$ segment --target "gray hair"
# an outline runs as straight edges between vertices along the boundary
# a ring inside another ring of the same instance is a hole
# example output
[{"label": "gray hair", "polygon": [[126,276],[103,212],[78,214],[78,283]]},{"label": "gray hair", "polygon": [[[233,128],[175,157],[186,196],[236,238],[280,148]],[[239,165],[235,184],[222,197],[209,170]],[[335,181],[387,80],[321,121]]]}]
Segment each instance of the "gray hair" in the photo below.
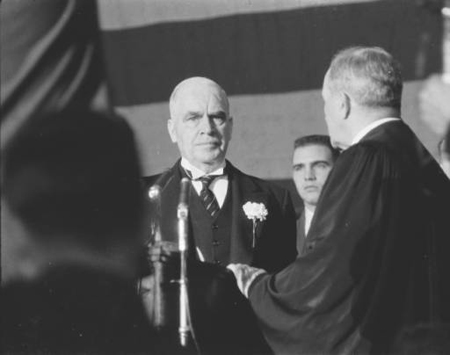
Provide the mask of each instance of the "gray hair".
[{"label": "gray hair", "polygon": [[401,98],[403,85],[401,72],[399,63],[386,51],[379,47],[351,47],[341,51],[336,54],[331,63],[328,72],[328,76],[330,89],[347,93],[360,105],[373,108],[382,107],[394,108],[400,110],[401,106]]}]

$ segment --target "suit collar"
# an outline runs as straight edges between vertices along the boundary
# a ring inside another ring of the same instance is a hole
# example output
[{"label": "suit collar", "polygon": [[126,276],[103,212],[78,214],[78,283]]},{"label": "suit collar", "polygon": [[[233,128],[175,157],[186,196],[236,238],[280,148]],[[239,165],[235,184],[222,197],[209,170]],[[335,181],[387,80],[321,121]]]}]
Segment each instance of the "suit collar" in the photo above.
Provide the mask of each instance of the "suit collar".
[{"label": "suit collar", "polygon": [[[231,213],[230,254],[232,258],[231,262],[236,262],[238,261],[252,265],[253,259],[252,243],[253,235],[253,222],[244,214],[243,205],[247,202],[252,202],[263,203],[271,214],[272,214],[268,192],[262,189],[263,182],[259,179],[246,175],[227,161],[226,169],[229,180],[229,192],[231,199]],[[166,229],[173,232],[169,234],[176,239],[176,205],[179,198],[180,188],[180,181],[182,177],[180,158],[167,172],[170,176],[164,190],[164,197],[162,200],[162,212],[164,216],[162,223],[164,224]],[[257,222],[256,234],[257,241],[263,233],[267,222]]]},{"label": "suit collar", "polygon": [[226,162],[224,161],[222,165],[217,169],[208,174],[191,164],[187,159],[183,158],[181,158],[180,165],[183,169],[190,171],[191,174],[193,179],[196,179],[202,176],[207,175],[220,175],[224,174],[225,166],[226,166]]}]

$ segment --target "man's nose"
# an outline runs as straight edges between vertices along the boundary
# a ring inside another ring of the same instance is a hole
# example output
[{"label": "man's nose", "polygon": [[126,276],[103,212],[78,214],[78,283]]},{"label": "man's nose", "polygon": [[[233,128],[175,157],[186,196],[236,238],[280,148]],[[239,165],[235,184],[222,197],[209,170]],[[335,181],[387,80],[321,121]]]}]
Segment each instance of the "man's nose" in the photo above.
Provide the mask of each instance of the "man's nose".
[{"label": "man's nose", "polygon": [[214,123],[206,114],[202,116],[202,117],[199,124],[201,132],[208,134],[214,131]]},{"label": "man's nose", "polygon": [[304,178],[308,181],[315,180],[316,177],[315,176],[314,170],[312,168],[306,167],[305,172]]}]

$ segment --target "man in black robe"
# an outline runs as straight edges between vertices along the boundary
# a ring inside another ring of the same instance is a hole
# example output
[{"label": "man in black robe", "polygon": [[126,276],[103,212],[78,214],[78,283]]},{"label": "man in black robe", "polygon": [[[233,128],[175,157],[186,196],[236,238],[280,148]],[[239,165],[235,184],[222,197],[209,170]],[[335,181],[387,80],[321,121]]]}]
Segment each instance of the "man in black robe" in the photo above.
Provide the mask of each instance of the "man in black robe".
[{"label": "man in black robe", "polygon": [[344,150],[338,159],[323,189],[309,232],[306,252],[281,272],[271,275],[262,270],[243,265],[229,265],[237,278],[240,289],[248,297],[266,338],[275,353],[286,354],[372,353],[377,354],[389,352],[399,330],[409,325],[427,322],[450,321],[450,232],[448,220],[450,208],[450,182],[436,162],[400,117],[402,82],[399,66],[387,51],[379,48],[356,47],[343,50],[335,56],[325,76],[322,94],[325,104],[325,117],[333,145]]}]

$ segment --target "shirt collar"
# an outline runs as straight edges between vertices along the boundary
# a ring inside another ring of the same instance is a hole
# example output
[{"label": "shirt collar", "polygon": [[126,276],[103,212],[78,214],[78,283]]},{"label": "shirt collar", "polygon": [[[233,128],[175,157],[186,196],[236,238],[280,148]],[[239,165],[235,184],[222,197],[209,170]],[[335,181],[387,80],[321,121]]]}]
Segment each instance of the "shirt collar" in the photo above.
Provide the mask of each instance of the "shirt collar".
[{"label": "shirt collar", "polygon": [[304,205],[305,217],[306,218],[307,218],[311,219],[313,215],[315,210],[312,210],[308,208],[305,206]]},{"label": "shirt collar", "polygon": [[191,164],[187,159],[183,158],[181,158],[181,165],[185,170],[189,170],[190,171],[192,175],[192,179],[196,179],[202,176],[207,175],[223,175],[226,162],[224,161],[219,168],[208,174]]},{"label": "shirt collar", "polygon": [[353,145],[359,143],[359,141],[371,131],[377,127],[388,122],[395,121],[400,121],[400,118],[389,117],[387,118],[379,119],[371,123],[357,133],[353,139],[351,145]]}]

